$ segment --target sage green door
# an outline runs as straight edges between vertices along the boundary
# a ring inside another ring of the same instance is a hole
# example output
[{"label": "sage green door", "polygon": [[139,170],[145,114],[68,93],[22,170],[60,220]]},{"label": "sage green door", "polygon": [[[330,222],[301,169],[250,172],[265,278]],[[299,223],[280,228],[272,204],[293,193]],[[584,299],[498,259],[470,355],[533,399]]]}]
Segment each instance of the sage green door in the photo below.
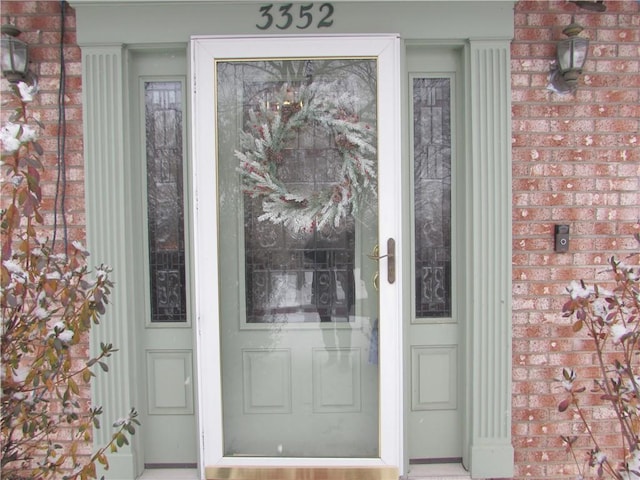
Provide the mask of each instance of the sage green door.
[{"label": "sage green door", "polygon": [[188,300],[188,226],[185,201],[187,188],[185,139],[187,92],[185,87],[186,75],[186,50],[165,49],[161,51],[132,51],[129,58],[130,72],[132,147],[136,164],[132,169],[137,172],[140,205],[132,205],[133,210],[140,212],[139,220],[143,241],[133,246],[138,252],[138,273],[144,280],[147,305],[147,318],[137,319],[138,337],[141,343],[136,346],[138,370],[138,394],[142,425],[139,431],[142,441],[145,468],[196,467],[198,454],[195,411],[194,343],[191,310]]},{"label": "sage green door", "polygon": [[[200,372],[204,400],[218,406],[222,432],[215,430],[215,415],[204,413],[205,467],[263,465],[308,466],[310,459],[324,458],[322,465],[400,467],[400,413],[397,381],[400,368],[398,250],[400,223],[396,214],[400,196],[394,163],[398,160],[397,101],[400,92],[388,81],[398,75],[397,39],[389,36],[372,38],[301,37],[253,39],[204,39],[195,43],[196,120],[205,123],[214,115],[214,142],[205,136],[196,136],[196,257],[203,363],[212,362],[211,369]],[[204,178],[217,178],[209,188]]]},{"label": "sage green door", "polygon": [[221,342],[224,450],[225,456],[344,457],[378,458],[379,454],[378,349],[378,295],[373,282],[378,263],[365,257],[377,243],[377,67],[375,59],[359,59],[222,61],[217,63],[220,198]]},{"label": "sage green door", "polygon": [[408,457],[414,461],[460,463],[462,455],[462,409],[463,393],[460,374],[463,359],[462,328],[463,320],[457,315],[456,300],[456,231],[456,163],[461,153],[457,147],[458,89],[461,81],[459,63],[462,53],[461,49],[438,46],[408,45],[407,50],[407,77],[410,104],[408,110],[410,130],[409,136],[413,199],[411,268],[414,279],[412,301],[412,315],[405,325],[408,347],[405,378],[408,412]]}]

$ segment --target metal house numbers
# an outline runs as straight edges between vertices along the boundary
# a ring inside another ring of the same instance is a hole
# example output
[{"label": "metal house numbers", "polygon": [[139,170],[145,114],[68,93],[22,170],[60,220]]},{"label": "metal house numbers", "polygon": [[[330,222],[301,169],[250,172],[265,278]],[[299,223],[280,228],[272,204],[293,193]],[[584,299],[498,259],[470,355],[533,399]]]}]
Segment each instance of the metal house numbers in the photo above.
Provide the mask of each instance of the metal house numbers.
[{"label": "metal house numbers", "polygon": [[303,30],[313,26],[317,20],[316,28],[327,28],[333,25],[334,6],[330,3],[323,3],[316,7],[314,3],[295,5],[291,3],[278,5],[270,4],[263,5],[259,8],[260,16],[262,22],[257,23],[256,27],[261,30],[266,30],[273,26],[281,30],[286,30],[292,28]]}]

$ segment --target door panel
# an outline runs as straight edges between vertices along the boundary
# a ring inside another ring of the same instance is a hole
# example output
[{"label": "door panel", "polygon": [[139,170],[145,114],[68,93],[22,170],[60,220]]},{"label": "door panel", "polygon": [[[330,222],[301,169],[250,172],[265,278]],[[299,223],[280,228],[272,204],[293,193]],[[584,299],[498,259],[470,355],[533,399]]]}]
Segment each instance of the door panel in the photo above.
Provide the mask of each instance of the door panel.
[{"label": "door panel", "polygon": [[145,201],[140,221],[145,226],[146,239],[139,247],[140,268],[147,272],[148,316],[138,324],[142,344],[138,350],[139,380],[139,397],[141,401],[142,426],[140,432],[142,439],[145,467],[176,466],[195,466],[197,462],[197,438],[195,416],[195,397],[192,324],[187,291],[187,262],[188,254],[185,219],[185,176],[184,121],[187,97],[185,86],[186,56],[184,51],[165,50],[161,51],[132,52],[130,60],[132,103],[132,134],[141,140],[133,143],[134,157],[139,159],[140,184]]},{"label": "door panel", "polygon": [[[306,466],[319,457],[329,466],[400,466],[400,397],[401,350],[398,319],[402,314],[400,286],[387,272],[386,239],[399,236],[400,177],[393,167],[399,163],[398,42],[396,37],[336,37],[292,36],[259,38],[198,38],[194,40],[194,126],[196,201],[196,275],[200,333],[200,362],[214,367],[201,373],[202,405],[214,405],[213,411],[202,409],[206,470],[232,465]],[[381,254],[369,256],[381,238],[385,239]],[[223,426],[221,435],[216,429],[216,421]]]},{"label": "door panel", "polygon": [[457,376],[457,360],[458,356],[457,345],[431,347],[429,346],[411,347],[411,354],[412,390],[412,396],[411,407],[413,411],[428,410],[451,410],[457,408],[458,387],[455,380]]},{"label": "door panel", "polygon": [[194,414],[193,399],[193,391],[190,381],[193,377],[192,368],[192,356],[190,350],[180,351],[153,351],[147,350],[147,381],[148,413],[153,414]]},{"label": "door panel", "polygon": [[456,147],[455,128],[456,113],[455,106],[459,51],[442,47],[410,46],[407,50],[410,128],[410,152],[413,168],[413,273],[414,278],[413,313],[408,327],[409,350],[408,369],[410,408],[408,413],[409,443],[409,458],[413,460],[446,461],[458,461],[462,456],[461,393],[460,395],[461,339],[460,320],[457,315],[454,270],[455,208],[455,176]]}]

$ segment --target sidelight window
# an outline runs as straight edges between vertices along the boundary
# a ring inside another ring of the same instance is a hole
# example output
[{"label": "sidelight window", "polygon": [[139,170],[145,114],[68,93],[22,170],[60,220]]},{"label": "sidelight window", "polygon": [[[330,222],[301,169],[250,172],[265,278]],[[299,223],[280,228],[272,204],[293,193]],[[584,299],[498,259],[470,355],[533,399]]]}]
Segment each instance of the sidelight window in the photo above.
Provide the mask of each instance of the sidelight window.
[{"label": "sidelight window", "polygon": [[150,280],[151,286],[151,322],[186,322],[185,254],[184,233],[183,184],[183,133],[182,121],[183,99],[181,82],[150,81],[144,83],[147,174],[148,231]]},{"label": "sidelight window", "polygon": [[451,137],[451,80],[447,78],[413,78],[413,136],[415,227],[415,301],[416,317],[451,317],[451,312],[451,178],[452,150]]}]

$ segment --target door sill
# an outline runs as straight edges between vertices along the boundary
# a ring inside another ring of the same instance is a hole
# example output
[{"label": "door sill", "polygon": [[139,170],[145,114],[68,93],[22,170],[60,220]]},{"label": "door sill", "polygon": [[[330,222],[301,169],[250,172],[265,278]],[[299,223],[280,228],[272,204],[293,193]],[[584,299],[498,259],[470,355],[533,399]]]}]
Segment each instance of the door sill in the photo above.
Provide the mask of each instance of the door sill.
[{"label": "door sill", "polygon": [[[407,476],[408,480],[470,480],[471,478],[468,472],[459,464],[415,464],[410,466],[409,472]],[[137,480],[199,480],[197,469],[146,469]]]},{"label": "door sill", "polygon": [[398,470],[394,467],[206,467],[206,480],[294,480],[302,478],[309,480],[398,480]]},{"label": "door sill", "polygon": [[199,480],[198,471],[197,469],[189,469],[173,468],[169,469],[165,468],[154,469],[145,469],[140,477],[138,477],[138,480]]},{"label": "door sill", "polygon": [[414,464],[410,465],[409,471],[407,476],[408,480],[470,480],[471,478],[469,472],[465,470],[461,464],[456,463],[454,464]]}]

